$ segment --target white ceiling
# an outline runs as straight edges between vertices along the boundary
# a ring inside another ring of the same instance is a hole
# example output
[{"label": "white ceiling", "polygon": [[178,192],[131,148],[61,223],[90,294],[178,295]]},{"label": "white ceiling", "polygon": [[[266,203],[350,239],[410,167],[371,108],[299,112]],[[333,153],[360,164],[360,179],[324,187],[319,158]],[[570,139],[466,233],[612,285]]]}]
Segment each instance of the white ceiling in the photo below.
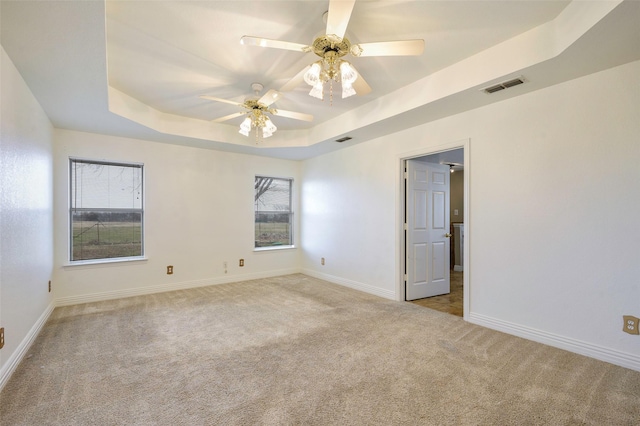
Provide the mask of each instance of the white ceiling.
[{"label": "white ceiling", "polygon": [[[306,44],[325,31],[322,15],[328,8],[328,1],[82,1],[1,1],[1,43],[56,127],[187,145],[295,159],[306,158],[430,120],[500,100],[640,58],[640,2],[630,0],[618,5],[618,1],[357,1],[345,35],[354,43],[424,38],[426,51],[419,57],[348,57],[372,88],[371,94],[340,99],[338,89],[332,105],[308,96],[308,86],[304,83],[285,94],[274,107],[315,115],[312,124],[277,116],[273,120],[280,130],[256,147],[255,140],[236,133],[241,117],[218,125],[210,120],[239,111],[236,106],[199,99],[201,93],[240,102],[251,93],[250,84],[258,81],[268,89],[279,89],[307,65],[318,59],[314,54],[240,45],[243,34]],[[478,89],[523,74],[528,83],[491,96]],[[344,134],[354,139],[341,145],[333,141]]]}]

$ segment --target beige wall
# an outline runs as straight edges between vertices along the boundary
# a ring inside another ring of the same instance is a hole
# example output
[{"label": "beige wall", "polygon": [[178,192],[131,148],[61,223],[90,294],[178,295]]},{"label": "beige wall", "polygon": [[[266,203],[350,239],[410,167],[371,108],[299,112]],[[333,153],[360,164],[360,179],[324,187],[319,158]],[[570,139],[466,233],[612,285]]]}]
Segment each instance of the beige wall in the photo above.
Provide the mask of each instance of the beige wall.
[{"label": "beige wall", "polygon": [[[451,173],[450,180],[450,219],[451,223],[464,223],[464,170],[458,170]],[[454,265],[462,265],[463,263],[461,247],[459,243],[458,229],[454,227],[453,230],[453,236],[451,240],[454,245]],[[456,209],[458,214],[455,216]]]},{"label": "beige wall", "polygon": [[[464,172],[462,169],[450,174],[450,212],[451,210],[450,219],[451,223],[464,222]],[[454,215],[455,210],[458,210],[458,216]]]},{"label": "beige wall", "polygon": [[2,47],[1,52],[1,107],[0,220],[0,327],[5,327],[5,346],[0,352],[0,390],[4,384],[53,308],[53,293],[48,292],[48,282],[51,278],[53,257],[52,139],[53,127],[42,109]]}]

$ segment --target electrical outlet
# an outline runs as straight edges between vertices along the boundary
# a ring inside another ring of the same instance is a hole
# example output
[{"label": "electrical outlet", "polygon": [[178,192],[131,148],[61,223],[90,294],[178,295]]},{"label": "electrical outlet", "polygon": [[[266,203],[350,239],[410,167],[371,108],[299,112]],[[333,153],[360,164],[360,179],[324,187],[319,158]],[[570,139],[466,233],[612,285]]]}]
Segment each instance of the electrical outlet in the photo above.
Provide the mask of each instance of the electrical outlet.
[{"label": "electrical outlet", "polygon": [[223,261],[223,267],[225,275],[227,273],[228,265],[227,261]]},{"label": "electrical outlet", "polygon": [[174,266],[170,265],[168,266],[167,267],[167,274],[169,275],[173,274],[173,267]]},{"label": "electrical outlet", "polygon": [[4,327],[0,328],[0,349],[2,349],[4,345],[5,341],[4,334]]},{"label": "electrical outlet", "polygon": [[239,265],[240,267],[244,267],[244,259],[240,259],[239,261]]},{"label": "electrical outlet", "polygon": [[633,316],[624,315],[623,318],[624,325],[623,326],[623,331],[630,334],[636,335],[640,334],[639,328],[640,320],[640,319]]},{"label": "electrical outlet", "polygon": [[321,265],[325,265],[325,259],[323,256],[321,259]]},{"label": "electrical outlet", "polygon": [[51,280],[49,280],[48,283],[48,292],[51,292],[52,287],[51,286]]}]

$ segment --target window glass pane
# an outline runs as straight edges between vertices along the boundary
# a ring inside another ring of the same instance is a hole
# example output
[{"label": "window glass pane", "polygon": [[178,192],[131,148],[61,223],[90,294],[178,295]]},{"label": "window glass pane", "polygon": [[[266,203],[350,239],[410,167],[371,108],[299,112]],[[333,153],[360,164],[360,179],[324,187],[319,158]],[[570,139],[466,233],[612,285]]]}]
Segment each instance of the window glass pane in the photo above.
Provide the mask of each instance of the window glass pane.
[{"label": "window glass pane", "polygon": [[110,212],[95,210],[93,211],[72,212],[72,252],[71,257],[72,261],[126,257],[142,256],[142,212]]},{"label": "window glass pane", "polygon": [[291,180],[266,177],[256,177],[255,188],[255,211],[290,211],[290,196]]},{"label": "window glass pane", "polygon": [[142,167],[137,165],[102,164],[78,161],[72,161],[71,174],[71,208],[117,208],[142,209]]},{"label": "window glass pane", "polygon": [[266,247],[287,245],[293,245],[292,225],[291,194],[292,180],[260,176],[256,176],[255,181],[255,247]]},{"label": "window glass pane", "polygon": [[263,247],[285,245],[292,245],[292,239],[289,213],[260,213],[256,212],[255,225],[255,247]]},{"label": "window glass pane", "polygon": [[77,261],[137,257],[144,256],[143,231],[144,214],[143,209],[143,168],[141,164],[114,163],[88,160],[70,159],[70,261]]}]

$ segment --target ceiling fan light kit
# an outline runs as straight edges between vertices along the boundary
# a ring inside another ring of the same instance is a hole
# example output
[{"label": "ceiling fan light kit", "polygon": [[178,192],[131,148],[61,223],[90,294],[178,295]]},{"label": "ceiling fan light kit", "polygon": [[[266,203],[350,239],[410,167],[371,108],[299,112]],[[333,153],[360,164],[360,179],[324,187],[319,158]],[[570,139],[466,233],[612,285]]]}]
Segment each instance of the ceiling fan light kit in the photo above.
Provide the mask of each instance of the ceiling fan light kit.
[{"label": "ceiling fan light kit", "polygon": [[358,78],[358,74],[349,62],[339,59],[339,55],[332,51],[328,51],[325,55],[322,60],[313,63],[306,72],[303,77],[304,81],[312,87],[308,95],[322,100],[324,93],[324,87],[327,82],[330,86],[330,96],[331,102],[333,95],[333,82],[341,83],[342,87],[342,99],[357,94],[352,85],[354,81]]},{"label": "ceiling fan light kit", "polygon": [[[278,115],[289,118],[305,121],[313,121],[312,115],[289,111],[275,109],[268,107],[282,97],[282,94],[272,89],[258,99],[251,98],[246,99],[242,104],[237,102],[206,95],[200,95],[203,99],[226,103],[242,107],[247,111],[232,114],[213,120],[215,122],[219,122],[247,115],[239,127],[239,133],[248,137],[252,129],[256,128],[256,144],[262,139],[270,137],[277,131],[277,127],[273,123],[268,115]],[[259,83],[253,83],[251,87],[255,94],[255,98],[257,98],[263,89],[263,85]]]},{"label": "ceiling fan light kit", "polygon": [[350,51],[351,45],[348,39],[342,39],[335,35],[327,35],[316,38],[311,46],[311,50],[322,59],[313,63],[306,72],[303,77],[304,81],[312,87],[308,95],[322,100],[324,96],[324,87],[326,83],[329,83],[330,100],[332,104],[333,96],[333,82],[341,83],[342,87],[342,99],[356,94],[353,84],[358,77],[358,74],[353,66],[347,61],[340,59]]},{"label": "ceiling fan light kit", "polygon": [[[350,63],[341,58],[350,53],[353,57],[380,56],[414,56],[421,55],[424,50],[424,40],[420,39],[410,40],[377,42],[356,44],[352,45],[348,39],[344,37],[356,0],[329,0],[329,10],[322,16],[326,18],[326,34],[318,37],[309,45],[250,36],[242,36],[240,44],[296,51],[304,53],[312,52],[322,59],[313,63],[303,75],[302,79],[312,87],[308,95],[322,100],[324,96],[324,86],[328,82],[331,102],[333,93],[333,82],[342,83],[342,98],[346,98],[355,94],[364,95],[371,92],[371,88]],[[300,82],[300,78],[298,74],[288,83],[280,90],[291,89]]]},{"label": "ceiling fan light kit", "polygon": [[259,140],[259,137],[266,138],[271,137],[277,128],[267,116],[259,109],[253,109],[243,121],[240,126],[239,133],[248,137],[253,127],[256,128],[256,139]]}]

